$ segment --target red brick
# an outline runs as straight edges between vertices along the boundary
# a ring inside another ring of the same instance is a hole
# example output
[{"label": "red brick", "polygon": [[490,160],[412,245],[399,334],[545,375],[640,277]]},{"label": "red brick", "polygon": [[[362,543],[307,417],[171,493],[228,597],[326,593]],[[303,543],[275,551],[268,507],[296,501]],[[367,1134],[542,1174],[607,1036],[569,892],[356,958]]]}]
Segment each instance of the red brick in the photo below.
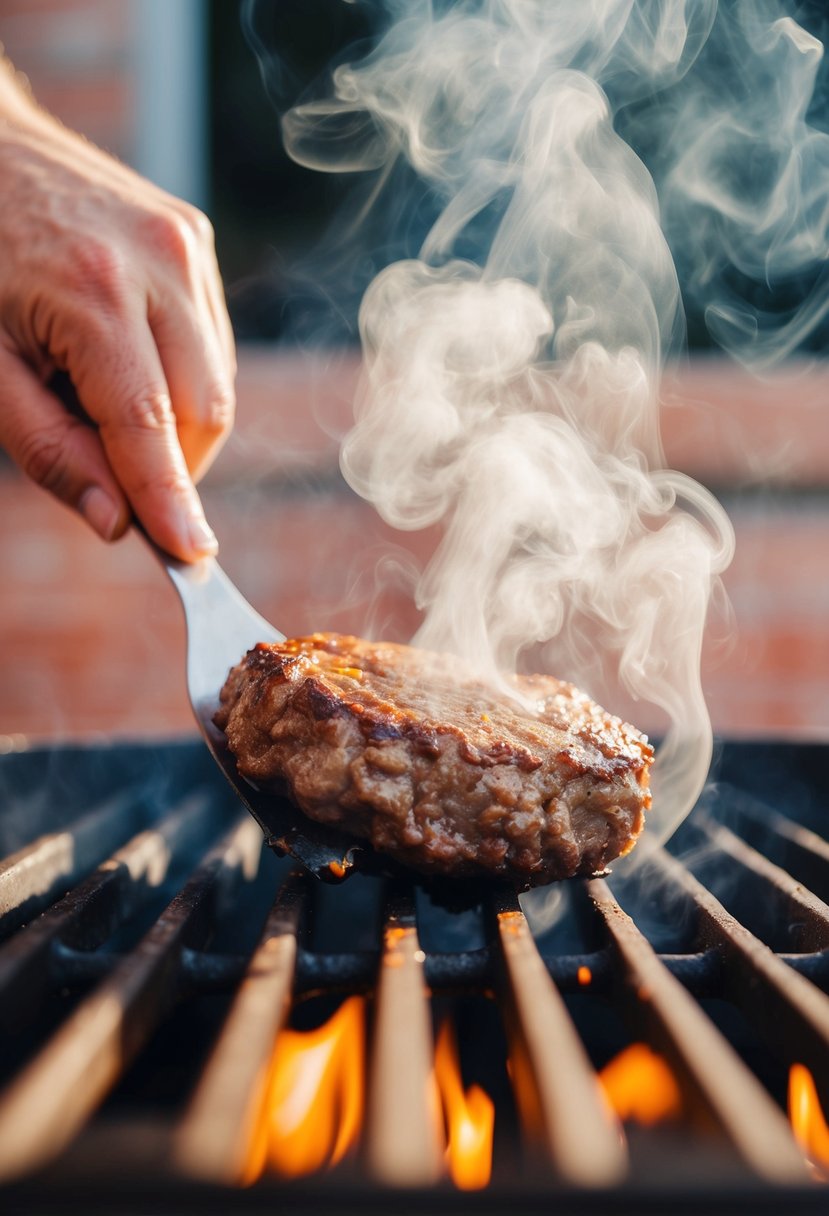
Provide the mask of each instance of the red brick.
[{"label": "red brick", "polygon": [[134,111],[133,30],[134,8],[129,0],[0,0],[0,39],[16,69],[26,77],[37,100],[70,127],[128,161],[134,149]]},{"label": "red brick", "polygon": [[694,475],[708,484],[794,484],[829,485],[829,363],[818,361],[792,361],[758,379],[722,358],[695,359],[685,366],[668,370],[663,386],[664,405],[661,421],[668,464]]},{"label": "red brick", "polygon": [[[667,464],[717,487],[755,484],[829,486],[829,363],[792,363],[760,380],[722,358],[710,358],[671,368],[665,376],[661,425]],[[234,477],[243,466],[251,476],[272,477],[310,467],[318,470],[336,467],[339,441],[353,423],[352,403],[361,367],[358,352],[339,352],[323,355],[275,354],[269,348],[247,347],[240,361],[239,388],[240,413],[236,436],[211,478]]]},{"label": "red brick", "polygon": [[[184,684],[184,635],[178,603],[155,561],[136,536],[106,548],[73,516],[11,470],[0,473],[0,570],[0,732],[53,736],[169,734],[193,730]],[[222,564],[257,608],[289,634],[327,627],[408,639],[419,621],[406,585],[390,585],[376,595],[375,572],[379,554],[409,554],[422,565],[437,534],[395,534],[369,508],[330,478],[321,490],[302,470],[332,471],[337,442],[317,429],[304,393],[302,363],[242,351],[240,428],[204,490],[205,505],[220,538]],[[737,634],[731,645],[707,642],[704,670],[712,717],[719,732],[745,736],[786,732],[829,737],[829,578],[825,571],[829,506],[817,496],[797,510],[756,497],[743,502],[733,513],[738,542],[736,558],[725,580],[736,610]],[[327,419],[346,419],[356,362],[348,355],[335,374],[319,374],[310,395]],[[621,704],[613,706],[653,730],[648,712]]]}]

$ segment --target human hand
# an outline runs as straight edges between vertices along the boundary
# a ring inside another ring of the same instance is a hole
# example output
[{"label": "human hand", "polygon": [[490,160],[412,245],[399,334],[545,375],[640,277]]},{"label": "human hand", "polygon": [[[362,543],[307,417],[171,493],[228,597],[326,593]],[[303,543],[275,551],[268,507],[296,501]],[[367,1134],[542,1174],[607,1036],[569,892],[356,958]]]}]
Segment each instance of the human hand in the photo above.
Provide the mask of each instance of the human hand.
[{"label": "human hand", "polygon": [[[170,196],[51,119],[27,100],[0,87],[0,443],[29,476],[81,514],[105,540],[124,533],[133,512],[160,547],[186,561],[217,550],[194,484],[210,465],[233,425],[235,352],[208,220],[194,208]],[[54,370],[66,371],[93,426],[75,417],[46,386]]]}]

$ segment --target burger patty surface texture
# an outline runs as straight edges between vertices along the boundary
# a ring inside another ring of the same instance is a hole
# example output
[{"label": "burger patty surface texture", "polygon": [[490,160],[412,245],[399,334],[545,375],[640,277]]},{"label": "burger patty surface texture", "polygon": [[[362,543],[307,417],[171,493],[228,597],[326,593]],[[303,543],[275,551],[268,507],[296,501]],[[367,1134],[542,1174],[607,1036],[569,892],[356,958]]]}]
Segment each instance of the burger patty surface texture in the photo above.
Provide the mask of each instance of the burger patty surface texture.
[{"label": "burger patty surface texture", "polygon": [[364,838],[381,851],[422,872],[440,875],[502,877],[528,885],[598,871],[633,847],[650,803],[648,784],[653,751],[643,734],[609,714],[572,685],[544,675],[515,676],[511,681],[517,700],[494,691],[454,658],[392,643],[373,643],[351,636],[321,633],[254,647],[229,674],[214,721],[225,732],[240,773],[264,790],[287,791],[308,817]]}]

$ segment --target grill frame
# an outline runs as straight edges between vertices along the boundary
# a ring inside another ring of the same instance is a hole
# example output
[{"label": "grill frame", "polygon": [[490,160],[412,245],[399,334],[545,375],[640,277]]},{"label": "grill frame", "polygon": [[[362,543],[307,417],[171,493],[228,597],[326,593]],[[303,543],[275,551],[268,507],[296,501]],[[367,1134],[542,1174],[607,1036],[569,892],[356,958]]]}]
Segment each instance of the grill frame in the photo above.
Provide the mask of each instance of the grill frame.
[{"label": "grill frame", "polygon": [[[297,935],[305,882],[291,877],[269,915],[264,940],[283,938],[267,991],[285,1011],[290,968],[296,967],[296,992],[369,990],[378,971],[402,981],[404,995],[389,995],[388,1025],[394,1028],[396,1007],[411,1005],[424,981],[438,991],[460,992],[499,989],[524,1042],[532,1039],[534,1010],[549,1007],[549,991],[575,992],[579,966],[590,966],[596,993],[624,991],[655,1037],[705,1109],[737,1144],[744,1119],[734,1113],[734,1076],[719,1077],[702,1050],[682,1045],[685,1014],[676,1015],[677,1001],[728,991],[728,975],[751,959],[773,999],[774,1029],[782,1029],[784,1048],[807,1027],[812,1036],[810,1065],[824,1093],[829,1092],[829,997],[829,912],[724,827],[697,813],[694,828],[713,836],[735,864],[767,885],[777,898],[793,901],[804,919],[807,951],[766,952],[676,863],[660,853],[654,864],[694,903],[704,923],[698,950],[658,955],[625,918],[605,883],[595,880],[586,887],[610,936],[597,952],[541,958],[525,934],[513,896],[502,890],[490,905],[489,947],[469,951],[430,953],[418,961],[416,937],[408,937],[402,966],[383,967],[378,951],[314,952]],[[167,847],[185,852],[212,838],[236,816],[232,799],[197,741],[174,744],[135,744],[50,748],[1,759],[0,781],[20,799],[40,786],[47,763],[64,812],[76,805],[87,808],[72,859],[60,848],[60,829],[18,855],[14,865],[0,863],[0,926],[11,924],[3,902],[20,902],[26,917],[49,907],[22,937],[41,944],[11,953],[0,949],[0,984],[41,971],[33,999],[43,999],[48,986],[105,987],[136,963],[101,953],[83,918],[91,902],[106,905],[98,934],[113,926],[122,900],[128,916],[134,891]],[[519,1200],[528,1212],[555,1198],[559,1211],[655,1211],[668,1202],[678,1211],[775,1210],[784,1201],[792,1210],[817,1211],[827,1202],[824,1188],[798,1184],[790,1158],[772,1145],[745,1154],[767,1179],[727,1178],[712,1188],[622,1182],[610,1167],[604,1178],[614,1189],[595,1191],[570,1164],[577,1153],[558,1140],[567,1098],[553,1092],[543,1098],[549,1105],[547,1157],[558,1166],[558,1179],[527,1176],[516,1189],[497,1184],[473,1196],[456,1194],[445,1184],[434,1186],[434,1152],[427,1184],[431,1211],[496,1210]],[[105,1202],[115,1210],[136,1211],[151,1201],[183,1210],[227,1210],[227,1187],[181,1177],[151,1149],[149,1166],[135,1144],[130,1154],[110,1145],[103,1170],[95,1144],[107,1132],[92,1128],[55,1164],[0,1191],[20,1210],[66,1210],[66,1202]],[[196,871],[149,933],[174,944],[163,954],[162,979],[149,960],[150,1016],[143,1005],[138,1032],[118,1028],[128,1056],[135,1054],[174,1001],[195,995],[226,992],[241,982],[250,958],[202,949],[210,930],[212,896],[234,874],[236,837]],[[723,781],[738,777],[747,793],[768,792],[773,771],[801,774],[796,787],[778,786],[810,813],[819,803],[822,774],[829,771],[829,747],[822,745],[725,743],[717,765]],[[290,1182],[263,1178],[251,1191],[233,1191],[233,1206],[241,1211],[272,1210],[275,1194],[310,1210],[333,1202],[356,1208],[389,1203],[384,1185],[367,1185],[353,1169],[335,1176]],[[82,879],[78,871],[90,871],[95,844],[109,846],[117,833],[110,818],[151,834],[109,868]],[[781,832],[780,810],[776,818],[755,819],[754,834],[774,829],[795,860],[807,858],[829,883],[829,848],[818,863],[808,835]],[[376,1178],[397,1184],[394,1202],[413,1209],[423,1202],[424,1188],[401,1185],[416,1180],[387,1174],[400,1149],[393,1139],[371,1166]],[[386,955],[392,926],[416,933],[409,893],[398,888],[386,909]],[[150,788],[143,811],[113,802],[111,776],[116,770],[131,789]],[[245,1023],[236,1036],[248,1051],[250,1025],[258,1025],[263,1052],[276,1022],[271,1000],[270,1017]],[[796,969],[795,988],[803,999],[792,1022],[790,1001],[780,988]],[[734,823],[751,828],[751,803],[734,807]],[[178,809],[153,828],[150,804]],[[375,1028],[375,1058],[384,1048],[383,1015]],[[169,1137],[170,1127],[148,1131],[148,1143]],[[518,936],[521,960],[510,959],[510,943]],[[93,1085],[83,1115],[102,1094]],[[375,1105],[395,1088],[383,1081]],[[375,1125],[394,1125],[398,1116],[384,1115]],[[99,1161],[96,1170],[84,1165],[85,1153]],[[646,1002],[635,996],[645,985],[651,988]],[[390,1069],[375,1059],[375,1077]],[[250,835],[245,819],[235,833]],[[72,768],[83,770],[75,789]],[[54,898],[69,883],[69,894]]]}]

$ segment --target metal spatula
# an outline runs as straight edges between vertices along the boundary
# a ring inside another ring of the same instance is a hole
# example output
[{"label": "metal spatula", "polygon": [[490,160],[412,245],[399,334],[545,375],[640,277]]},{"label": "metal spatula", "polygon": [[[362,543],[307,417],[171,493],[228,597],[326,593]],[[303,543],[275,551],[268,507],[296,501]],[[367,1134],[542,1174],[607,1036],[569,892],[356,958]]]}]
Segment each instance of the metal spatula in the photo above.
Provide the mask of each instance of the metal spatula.
[{"label": "metal spatula", "polygon": [[[187,632],[187,686],[195,717],[211,753],[240,798],[265,832],[268,844],[277,852],[291,854],[316,876],[329,881],[338,881],[352,870],[359,857],[361,870],[369,870],[378,867],[378,859],[368,844],[308,820],[285,798],[259,791],[241,777],[221,731],[211,721],[219,703],[219,693],[232,666],[257,642],[282,641],[285,636],[258,614],[244,598],[213,558],[205,558],[195,564],[180,562],[161,549],[150,538],[137,518],[132,523],[156,556],[177,590],[184,610]],[[91,426],[96,426],[83,409],[69,375],[57,370],[47,386],[61,400],[68,411]]]},{"label": "metal spatula", "polygon": [[186,676],[190,700],[199,726],[210,751],[235,791],[265,832],[269,846],[281,853],[289,853],[309,870],[324,880],[337,881],[353,869],[358,858],[362,869],[371,869],[372,850],[365,843],[307,819],[285,798],[258,790],[239,774],[222,732],[212,723],[220,692],[231,667],[239,662],[248,649],[260,642],[284,641],[284,636],[252,608],[213,558],[206,558],[194,564],[182,563],[163,551],[142,532],[178,592],[184,611],[187,630]]}]

